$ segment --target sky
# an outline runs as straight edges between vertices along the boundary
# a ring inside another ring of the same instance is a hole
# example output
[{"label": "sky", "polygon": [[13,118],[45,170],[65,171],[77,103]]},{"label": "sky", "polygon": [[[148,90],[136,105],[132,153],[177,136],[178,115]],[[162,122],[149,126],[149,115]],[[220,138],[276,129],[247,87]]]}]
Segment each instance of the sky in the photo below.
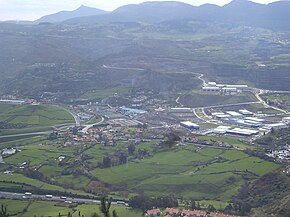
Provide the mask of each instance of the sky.
[{"label": "sky", "polygon": [[[143,2],[147,0],[0,0],[0,21],[9,20],[35,20],[45,15],[55,13],[64,10],[74,10],[82,5],[93,7],[109,11],[113,10],[120,6],[130,4],[137,4]],[[207,3],[215,4],[221,6],[230,2],[232,0],[175,0],[188,3],[196,6]],[[252,1],[265,4],[278,0],[252,0]],[[166,1],[164,0],[158,0],[161,1]],[[149,1],[155,1],[151,0]]]}]

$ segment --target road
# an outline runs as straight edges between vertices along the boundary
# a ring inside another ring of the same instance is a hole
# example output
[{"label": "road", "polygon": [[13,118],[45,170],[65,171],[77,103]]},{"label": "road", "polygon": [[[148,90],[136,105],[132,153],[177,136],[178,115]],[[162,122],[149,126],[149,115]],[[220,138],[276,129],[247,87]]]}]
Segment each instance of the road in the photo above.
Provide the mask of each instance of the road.
[{"label": "road", "polygon": [[87,133],[88,129],[94,126],[95,125],[101,124],[104,120],[104,117],[101,117],[101,120],[98,122],[93,124],[85,125],[85,129],[84,127],[81,131],[83,133]]},{"label": "road", "polygon": [[267,108],[271,108],[278,111],[283,113],[288,114],[289,112],[274,106],[269,105],[262,99],[260,95],[264,94],[265,93],[287,93],[290,91],[272,91],[260,89],[254,88],[253,89],[255,93],[255,96],[259,101],[261,103]]},{"label": "road", "polygon": [[202,81],[204,87],[205,85],[206,87],[206,82],[204,78],[203,79],[204,75],[205,74],[200,74],[197,78]]},{"label": "road", "polygon": [[[16,199],[27,200],[43,200],[52,201],[61,202],[61,201],[69,203],[76,203],[95,204],[99,204],[102,202],[99,200],[91,199],[75,198],[59,196],[54,196],[48,197],[45,195],[40,195],[36,194],[26,195],[24,193],[20,193],[8,192],[0,191],[0,198]],[[119,201],[121,202],[112,202],[111,204],[113,205],[128,206],[124,201]]]},{"label": "road", "polygon": [[55,105],[57,106],[62,109],[63,109],[72,115],[75,121],[75,126],[81,126],[81,122],[78,116],[74,113],[68,109],[63,106],[59,105]]},{"label": "road", "polygon": [[42,132],[36,132],[30,133],[16,134],[8,135],[0,136],[0,140],[2,138],[19,137],[24,136],[30,136],[28,135],[34,136],[43,135],[47,135],[51,133],[53,131],[44,131]]}]

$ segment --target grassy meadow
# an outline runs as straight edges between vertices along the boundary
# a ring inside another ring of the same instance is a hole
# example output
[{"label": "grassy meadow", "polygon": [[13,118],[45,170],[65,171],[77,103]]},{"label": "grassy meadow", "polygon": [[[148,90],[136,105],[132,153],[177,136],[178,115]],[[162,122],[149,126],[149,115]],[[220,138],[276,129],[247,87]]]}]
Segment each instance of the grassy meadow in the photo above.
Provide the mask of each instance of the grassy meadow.
[{"label": "grassy meadow", "polygon": [[225,150],[210,148],[205,148],[200,150],[194,147],[188,147],[183,149],[177,149],[174,151],[161,152],[156,154],[152,157],[144,160],[131,162],[127,165],[122,165],[110,168],[102,169],[98,168],[90,172],[95,176],[106,183],[122,186],[126,186],[131,191],[143,191],[153,195],[172,195],[182,197],[194,198],[198,200],[203,199],[210,199],[228,201],[236,194],[239,189],[245,182],[248,178],[253,179],[257,178],[268,172],[277,169],[279,165],[265,161],[256,157],[252,157],[238,150]]},{"label": "grassy meadow", "polygon": [[[69,211],[73,217],[78,217],[79,211],[85,217],[90,217],[92,213],[97,212],[95,213],[101,214],[99,210],[99,205],[93,204],[86,204],[78,205],[73,208],[68,207],[69,204],[46,201],[28,201],[20,200],[4,199],[0,199],[0,203],[7,206],[7,210],[10,215],[17,217],[32,217],[34,216],[38,217],[45,216],[50,216],[54,217],[59,216],[59,212],[63,216],[67,216]],[[141,211],[133,210],[129,208],[121,206],[116,206],[112,205],[110,210],[116,210],[119,216],[126,217],[141,217],[142,215]]]},{"label": "grassy meadow", "polygon": [[0,130],[0,135],[10,135],[37,132],[51,130],[53,126],[62,124],[73,123],[75,118],[65,110],[59,107],[51,105],[14,105],[0,104],[0,122],[7,124],[9,126]]}]

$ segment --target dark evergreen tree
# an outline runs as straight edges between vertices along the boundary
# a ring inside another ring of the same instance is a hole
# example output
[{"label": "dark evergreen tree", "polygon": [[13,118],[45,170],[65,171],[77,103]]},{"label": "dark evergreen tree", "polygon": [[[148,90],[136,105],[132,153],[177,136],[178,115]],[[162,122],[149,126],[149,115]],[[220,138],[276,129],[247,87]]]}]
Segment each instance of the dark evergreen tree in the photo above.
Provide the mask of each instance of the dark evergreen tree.
[{"label": "dark evergreen tree", "polygon": [[5,206],[2,204],[1,203],[0,217],[9,217],[9,214],[7,212],[7,206]]},{"label": "dark evergreen tree", "polygon": [[109,199],[108,201],[106,197],[102,197],[101,202],[100,210],[102,214],[103,212],[104,217],[109,217],[111,216],[109,210],[110,212],[111,202]]}]

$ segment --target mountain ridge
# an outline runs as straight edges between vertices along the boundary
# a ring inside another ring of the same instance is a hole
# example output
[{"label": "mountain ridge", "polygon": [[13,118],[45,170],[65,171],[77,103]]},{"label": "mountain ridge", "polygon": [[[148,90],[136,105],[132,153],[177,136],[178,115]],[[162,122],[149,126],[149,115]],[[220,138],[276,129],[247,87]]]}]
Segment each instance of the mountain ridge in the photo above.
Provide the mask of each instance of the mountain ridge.
[{"label": "mountain ridge", "polygon": [[41,23],[45,22],[54,23],[62,22],[66,20],[78,17],[91,16],[95,15],[99,15],[108,13],[108,12],[103,10],[86,6],[82,5],[76,9],[72,11],[61,11],[53,14],[47,15],[44,16],[34,21],[34,23]]},{"label": "mountain ridge", "polygon": [[217,21],[219,22],[265,28],[286,30],[290,30],[290,26],[288,24],[290,21],[290,1],[280,1],[268,4],[262,4],[253,2],[246,0],[233,0],[233,1],[223,6],[219,6],[211,4],[206,4],[199,6],[195,6],[181,2],[173,1],[168,1],[144,2],[140,4],[133,4],[122,6],[109,13],[93,16],[80,17],[69,19],[63,22],[70,24],[74,24],[78,23],[83,24],[92,24],[100,22],[104,23],[115,22],[133,22],[158,23],[171,20],[192,20],[213,22]]}]

